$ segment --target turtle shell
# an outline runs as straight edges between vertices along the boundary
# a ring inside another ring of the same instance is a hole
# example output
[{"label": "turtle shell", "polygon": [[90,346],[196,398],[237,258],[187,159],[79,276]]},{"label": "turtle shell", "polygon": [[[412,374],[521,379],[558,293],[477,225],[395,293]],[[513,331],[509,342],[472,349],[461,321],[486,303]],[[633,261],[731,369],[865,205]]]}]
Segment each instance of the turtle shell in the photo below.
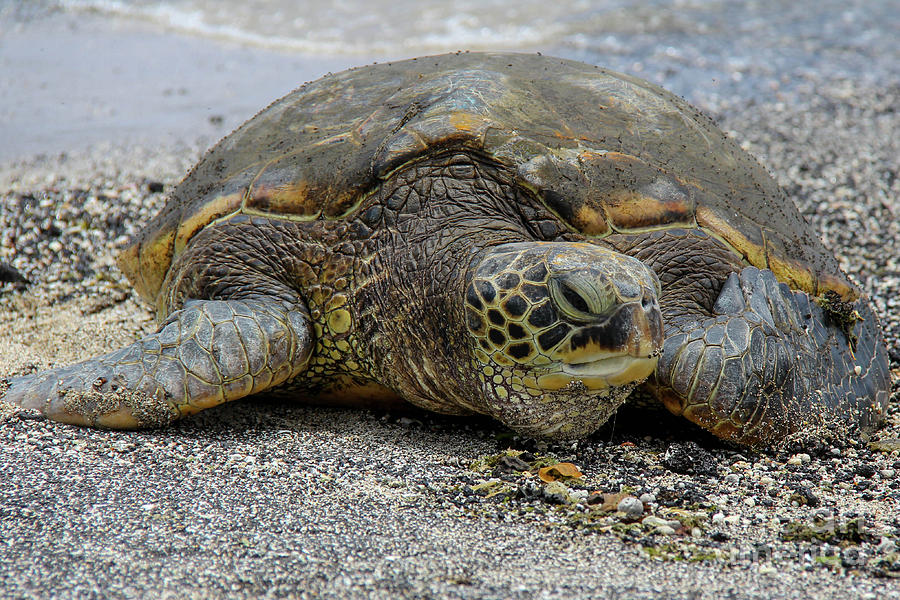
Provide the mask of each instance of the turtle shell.
[{"label": "turtle shell", "polygon": [[678,227],[701,228],[742,255],[748,264],[772,270],[781,281],[815,296],[832,289],[848,301],[858,295],[804,219],[758,162],[688,103],[661,88],[640,79],[577,62],[538,55],[459,53],[374,65],[331,74],[303,86],[270,105],[211,149],[174,191],[166,207],[124,250],[119,263],[142,296],[152,301],[158,296],[169,266],[195,233],[216,220],[239,212],[294,220],[341,219],[353,214],[382,181],[409,162],[452,148],[473,151],[510,169],[519,185],[530,190],[565,222],[588,237]]}]

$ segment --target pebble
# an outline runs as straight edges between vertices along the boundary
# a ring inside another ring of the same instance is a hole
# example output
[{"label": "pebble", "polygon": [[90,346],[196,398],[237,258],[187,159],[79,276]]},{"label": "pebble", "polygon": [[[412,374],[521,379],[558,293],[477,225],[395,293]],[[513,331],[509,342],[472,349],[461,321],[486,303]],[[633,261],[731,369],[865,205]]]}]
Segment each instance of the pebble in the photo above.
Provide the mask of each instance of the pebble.
[{"label": "pebble", "polygon": [[642,503],[646,505],[650,504],[656,501],[655,495],[648,493],[644,493],[639,498]]},{"label": "pebble", "polygon": [[563,483],[556,481],[549,483],[543,488],[543,495],[546,500],[552,503],[559,504],[567,504],[571,502],[568,488]]},{"label": "pebble", "polygon": [[668,525],[668,521],[654,515],[650,515],[642,519],[641,523],[646,526],[655,528]]},{"label": "pebble", "polygon": [[792,456],[787,462],[787,464],[792,465],[800,465],[805,464],[810,462],[811,458],[809,454],[803,453],[799,453]]},{"label": "pebble", "polygon": [[716,512],[712,517],[712,523],[716,525],[720,525],[724,523],[725,521],[725,515],[720,512]]},{"label": "pebble", "polygon": [[694,441],[670,444],[663,457],[662,463],[665,467],[674,472],[688,474],[716,475],[718,471],[715,457],[707,450],[701,447]]},{"label": "pebble", "polygon": [[617,504],[617,510],[622,513],[625,519],[633,521],[640,519],[644,511],[644,504],[637,498],[633,496],[626,496]]}]

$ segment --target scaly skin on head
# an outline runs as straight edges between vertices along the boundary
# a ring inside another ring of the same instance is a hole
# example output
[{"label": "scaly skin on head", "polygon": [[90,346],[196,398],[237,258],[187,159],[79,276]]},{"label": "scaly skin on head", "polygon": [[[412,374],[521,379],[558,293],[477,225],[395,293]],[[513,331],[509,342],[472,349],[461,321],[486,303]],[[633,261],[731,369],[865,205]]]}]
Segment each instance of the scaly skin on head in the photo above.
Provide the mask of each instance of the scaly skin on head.
[{"label": "scaly skin on head", "polygon": [[472,270],[465,295],[467,327],[475,343],[472,367],[477,374],[488,412],[516,430],[535,437],[569,438],[586,436],[601,426],[626,399],[634,387],[653,372],[663,340],[662,321],[658,303],[659,283],[654,273],[635,259],[592,244],[572,242],[524,242],[491,247]]}]

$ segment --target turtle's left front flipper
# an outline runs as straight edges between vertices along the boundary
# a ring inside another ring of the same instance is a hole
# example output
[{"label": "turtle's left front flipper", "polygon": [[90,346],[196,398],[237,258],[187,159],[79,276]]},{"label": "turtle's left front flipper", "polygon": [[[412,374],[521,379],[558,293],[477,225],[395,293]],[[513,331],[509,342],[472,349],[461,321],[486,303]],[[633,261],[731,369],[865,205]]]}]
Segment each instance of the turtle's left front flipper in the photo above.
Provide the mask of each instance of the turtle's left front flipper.
[{"label": "turtle's left front flipper", "polygon": [[668,324],[667,336],[654,378],[657,395],[673,413],[681,414],[723,438],[746,444],[772,445],[792,434],[801,433],[812,437],[829,429],[839,434],[848,430],[871,430],[879,424],[886,410],[890,386],[887,353],[874,315],[865,297],[850,305],[836,298],[824,306],[778,282],[771,270],[748,267],[727,277],[709,317],[683,317]]},{"label": "turtle's left front flipper", "polygon": [[34,375],[0,380],[0,399],[26,408],[36,409],[52,420],[76,424],[115,428],[138,428],[164,425],[183,416],[275,386],[297,375],[306,368],[314,343],[312,331],[305,306],[264,299],[196,300],[186,302],[183,308],[172,313],[158,331],[123,349],[70,366],[53,369]]}]

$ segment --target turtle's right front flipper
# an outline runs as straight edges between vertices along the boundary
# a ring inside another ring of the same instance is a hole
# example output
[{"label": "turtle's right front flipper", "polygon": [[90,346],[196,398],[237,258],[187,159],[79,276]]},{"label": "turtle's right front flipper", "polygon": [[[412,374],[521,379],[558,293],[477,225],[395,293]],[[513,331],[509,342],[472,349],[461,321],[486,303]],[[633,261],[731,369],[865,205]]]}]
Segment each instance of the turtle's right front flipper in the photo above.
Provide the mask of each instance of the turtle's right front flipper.
[{"label": "turtle's right front flipper", "polygon": [[300,305],[290,306],[276,300],[246,299],[225,301],[195,300],[186,302],[182,309],[172,313],[158,331],[123,349],[73,365],[0,382],[0,399],[27,408],[36,409],[51,419],[68,423],[115,428],[138,428],[164,425],[183,416],[258,392],[286,381],[305,370],[314,342],[306,308]]},{"label": "turtle's right front flipper", "polygon": [[795,292],[777,281],[771,270],[748,267],[726,279],[709,317],[683,317],[671,323],[654,379],[658,395],[672,412],[681,414],[723,438],[747,444],[765,445],[775,443],[793,433],[806,432],[812,436],[824,430],[871,430],[879,424],[886,410],[890,384],[886,348],[880,338],[877,322],[866,298],[843,307],[849,318],[843,320],[801,292]]}]

